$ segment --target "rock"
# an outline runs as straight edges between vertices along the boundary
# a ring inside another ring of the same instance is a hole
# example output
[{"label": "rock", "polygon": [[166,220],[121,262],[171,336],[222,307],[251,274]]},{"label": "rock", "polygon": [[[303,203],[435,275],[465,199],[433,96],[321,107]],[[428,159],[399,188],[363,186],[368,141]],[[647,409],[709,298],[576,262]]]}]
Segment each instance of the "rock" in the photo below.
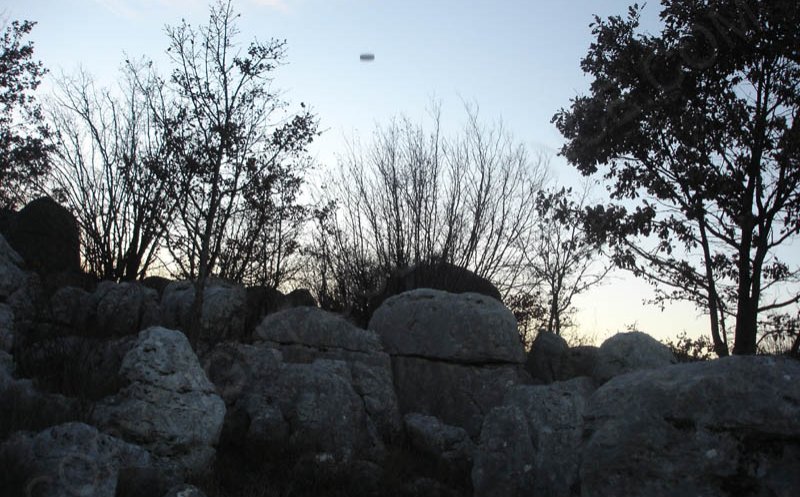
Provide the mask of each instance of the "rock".
[{"label": "rock", "polygon": [[370,321],[369,328],[378,332],[387,352],[392,355],[411,356],[475,364],[498,363],[524,363],[525,356],[517,331],[517,325],[513,313],[496,300],[476,293],[453,294],[437,290],[418,289],[389,298],[375,313]]},{"label": "rock", "polygon": [[290,307],[316,307],[317,303],[310,291],[310,290],[303,288],[297,288],[286,295],[286,305]]},{"label": "rock", "polygon": [[593,376],[600,384],[615,376],[637,370],[661,368],[677,362],[674,356],[668,347],[643,332],[629,332],[617,334],[604,341],[599,349],[595,366]]},{"label": "rock", "polygon": [[362,399],[371,423],[375,425],[384,442],[389,443],[396,439],[401,430],[401,420],[392,380],[391,359],[384,351],[379,338],[374,331],[358,328],[342,317],[315,307],[299,307],[272,314],[266,317],[254,332],[254,339],[281,351],[283,358],[286,362],[310,363],[317,359],[343,360],[349,370],[353,387]]},{"label": "rock", "polygon": [[148,276],[141,281],[141,284],[146,287],[152,289],[156,291],[159,299],[160,300],[166,287],[174,281],[167,278],[159,276]]},{"label": "rock", "polygon": [[765,495],[787,496],[796,494],[800,484],[800,393],[800,362],[778,357],[740,356],[704,362],[682,364],[654,370],[643,370],[614,378],[593,393],[586,410],[585,443],[580,465],[581,495],[588,497],[628,495],[639,496],[710,495],[714,496]]},{"label": "rock", "polygon": [[564,379],[569,379],[579,377],[591,377],[595,369],[599,352],[599,348],[594,346],[579,346],[571,347],[567,352],[566,361],[566,365],[564,369]]},{"label": "rock", "polygon": [[[205,289],[203,307],[200,319],[200,333],[198,338],[201,342],[212,344],[228,340],[239,340],[244,338],[246,310],[246,293],[242,286],[229,283],[221,280],[209,279]],[[162,318],[162,324],[166,327],[187,330],[191,323],[191,315],[195,292],[194,284],[188,280],[170,283],[165,289],[161,300]]]},{"label": "rock", "polygon": [[64,287],[55,291],[48,301],[47,313],[44,317],[48,320],[51,328],[45,336],[72,335],[89,335],[88,330],[89,313],[91,294],[79,287]]},{"label": "rock", "polygon": [[493,408],[501,404],[506,391],[512,386],[521,382],[521,376],[517,365],[492,365],[483,367],[438,361],[433,361],[411,357],[395,356],[392,360],[394,381],[400,412],[404,414],[416,412],[436,416],[445,423],[464,428],[473,439],[479,435],[484,416]]},{"label": "rock", "polygon": [[361,455],[370,456],[375,443],[379,443],[369,431],[366,412],[362,400],[353,388],[349,370],[344,362],[319,359],[310,364],[285,364],[271,381],[255,384],[247,388],[235,407],[249,422],[246,435],[240,441],[250,453],[263,457],[275,456],[284,452],[342,464],[346,464]]},{"label": "rock", "polygon": [[94,336],[111,337],[118,337],[135,334],[144,329],[157,324],[160,318],[160,310],[157,291],[137,283],[129,282],[116,283],[109,281],[104,281],[99,284],[89,299],[88,303],[90,315],[89,322]]},{"label": "rock", "polygon": [[265,316],[285,308],[286,296],[281,292],[274,288],[264,286],[246,287],[246,314],[245,333],[248,337],[260,323]]},{"label": "rock", "polygon": [[415,413],[405,415],[404,420],[406,430],[411,446],[418,451],[433,458],[439,469],[438,473],[443,472],[449,475],[467,475],[472,466],[474,444],[465,430],[461,428],[444,424],[436,417]]},{"label": "rock", "polygon": [[517,332],[513,314],[495,299],[473,293],[451,294],[437,290],[419,289],[389,298],[374,315],[369,326],[378,333],[386,351],[391,354],[395,389],[401,413],[406,414],[414,412],[435,416],[445,423],[463,428],[473,437],[478,436],[484,415],[500,403],[507,388],[522,381],[525,375],[522,367],[525,357]]},{"label": "rock", "polygon": [[94,423],[103,429],[119,434],[122,439],[135,441],[153,454],[161,465],[185,476],[199,473],[207,469],[213,458],[225,415],[225,405],[206,376],[186,337],[181,332],[153,326],[141,332],[133,346],[123,359],[119,374],[130,383],[116,394],[98,402],[92,417]]},{"label": "rock", "polygon": [[5,300],[26,284],[27,280],[27,276],[23,270],[24,261],[20,255],[15,251],[2,235],[0,235],[0,300]]},{"label": "rock", "polygon": [[541,381],[543,383],[550,383],[566,379],[567,358],[569,347],[566,341],[561,337],[553,333],[544,331],[539,333],[532,344],[527,356],[525,367],[533,379]]},{"label": "rock", "polygon": [[0,351],[10,352],[14,345],[14,314],[12,309],[6,304],[0,302]]},{"label": "rock", "polygon": [[533,462],[535,454],[527,419],[520,408],[512,405],[494,408],[485,418],[481,432],[479,445],[475,453],[475,460],[472,472],[472,480],[475,497],[497,496],[502,497],[525,497],[535,495],[532,491],[533,486],[534,468]]},{"label": "rock", "polygon": [[89,495],[99,497],[113,497],[126,494],[126,490],[119,485],[120,474],[129,469],[141,469],[150,467],[151,461],[149,453],[137,446],[99,432],[94,428],[82,423],[68,423],[48,428],[36,434],[19,433],[0,446],[0,472],[9,473],[0,477],[0,481],[13,482],[7,488],[9,493],[3,495],[45,495],[49,497],[72,497],[78,495]]},{"label": "rock", "polygon": [[116,340],[101,340],[77,336],[62,336],[37,341],[17,348],[16,355],[19,371],[22,376],[34,378],[40,387],[50,391],[89,400],[96,400],[117,392],[126,381],[118,374],[124,356],[133,345],[134,336]]},{"label": "rock", "polygon": [[368,306],[369,315],[366,320],[368,322],[372,312],[378,309],[384,301],[393,296],[406,292],[422,288],[434,289],[456,294],[467,293],[476,293],[493,298],[502,303],[501,294],[490,281],[465,268],[444,262],[425,262],[397,270],[388,277],[381,291],[369,299]]},{"label": "rock", "polygon": [[[591,378],[582,377],[568,381],[536,386],[522,385],[511,388],[506,395],[502,406],[514,406],[522,412],[528,423],[527,430],[530,437],[533,455],[531,459],[519,461],[508,459],[507,464],[513,468],[532,466],[524,481],[529,488],[520,487],[515,490],[520,495],[545,495],[555,497],[571,497],[578,485],[578,476],[583,428],[583,418],[589,398],[595,388]],[[515,457],[519,454],[509,451],[508,457]],[[497,458],[501,455],[497,453],[493,456]]]},{"label": "rock", "polygon": [[203,367],[209,379],[214,385],[217,392],[229,407],[234,405],[244,394],[263,382],[271,382],[277,377],[282,366],[282,355],[278,350],[262,345],[251,345],[232,342],[219,343],[208,353],[202,359]]},{"label": "rock", "polygon": [[171,488],[163,497],[206,497],[205,493],[196,487],[192,485],[184,484],[180,484],[182,485],[177,485]]},{"label": "rock", "polygon": [[69,211],[48,197],[41,197],[30,202],[17,213],[8,232],[8,241],[27,263],[28,267],[42,275],[49,275],[66,272],[80,274],[80,235],[77,221]]}]

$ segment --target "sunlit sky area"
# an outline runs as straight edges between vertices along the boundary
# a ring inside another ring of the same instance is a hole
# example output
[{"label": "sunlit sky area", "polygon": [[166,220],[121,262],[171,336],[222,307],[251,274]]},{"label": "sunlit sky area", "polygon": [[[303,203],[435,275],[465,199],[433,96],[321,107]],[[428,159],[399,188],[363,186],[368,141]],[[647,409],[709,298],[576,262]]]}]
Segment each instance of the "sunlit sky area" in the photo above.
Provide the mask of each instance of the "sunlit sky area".
[{"label": "sunlit sky area", "polygon": [[[400,112],[422,122],[432,99],[441,100],[445,127],[457,127],[463,117],[462,101],[478,103],[482,119],[490,121],[502,118],[505,127],[534,151],[549,154],[555,183],[578,185],[578,174],[556,153],[564,141],[550,120],[558,108],[568,106],[571,98],[586,91],[590,82],[578,65],[592,41],[589,25],[594,16],[624,15],[631,1],[609,0],[238,0],[234,6],[241,14],[241,41],[287,39],[288,47],[287,65],[277,71],[275,84],[296,107],[303,101],[315,111],[325,132],[314,144],[313,154],[322,166],[333,166],[348,137],[359,136],[366,141],[376,123],[385,123]],[[31,37],[35,44],[35,56],[55,75],[82,67],[103,84],[112,84],[125,57],[152,57],[163,73],[167,73],[165,24],[177,25],[183,17],[194,26],[207,21],[208,0],[4,0],[0,13],[8,19],[28,19],[38,22]],[[632,325],[659,338],[673,337],[683,330],[694,336],[708,330],[707,320],[690,305],[673,305],[662,311],[641,302],[651,294],[648,284],[621,273],[613,273],[604,285],[578,299],[580,333],[593,335],[598,341]],[[649,2],[645,9],[644,26],[656,31],[659,2]],[[360,62],[359,53],[375,53],[374,62]],[[50,79],[40,89],[43,96],[53,87]]]}]

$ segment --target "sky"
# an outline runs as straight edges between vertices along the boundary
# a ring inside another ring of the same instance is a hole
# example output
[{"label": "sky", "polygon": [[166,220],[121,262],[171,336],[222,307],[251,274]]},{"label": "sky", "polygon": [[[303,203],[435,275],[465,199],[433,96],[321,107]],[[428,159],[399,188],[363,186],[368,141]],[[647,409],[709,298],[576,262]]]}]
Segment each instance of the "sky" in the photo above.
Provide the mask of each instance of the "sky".
[{"label": "sky", "polygon": [[[277,71],[275,85],[295,107],[304,101],[318,115],[323,132],[311,151],[322,166],[335,164],[336,154],[343,151],[345,140],[359,135],[365,141],[376,125],[402,113],[417,121],[424,120],[432,99],[441,101],[445,126],[457,126],[463,117],[462,101],[477,103],[483,120],[502,119],[504,126],[533,151],[550,155],[553,181],[565,185],[577,185],[581,178],[557,153],[564,141],[550,119],[561,107],[568,107],[572,98],[587,91],[590,79],[581,72],[580,63],[592,40],[590,25],[594,16],[624,15],[632,2],[612,0],[236,0],[235,7],[240,14],[241,41],[285,39],[288,47],[287,64]],[[0,15],[10,19],[26,19],[39,22],[29,38],[34,41],[35,55],[54,75],[74,73],[80,66],[105,85],[113,84],[125,57],[150,57],[165,74],[167,70],[165,25],[178,25],[182,19],[197,26],[208,20],[208,0],[3,0]],[[642,303],[652,292],[647,284],[622,272],[612,274],[603,285],[577,299],[579,332],[600,340],[632,326],[661,339],[672,337],[683,331],[695,336],[708,330],[707,320],[690,304],[671,305],[663,310]],[[643,26],[657,32],[658,3],[651,0],[645,8]],[[360,53],[374,53],[374,62],[360,62]],[[49,77],[39,90],[46,94],[53,86]]]}]

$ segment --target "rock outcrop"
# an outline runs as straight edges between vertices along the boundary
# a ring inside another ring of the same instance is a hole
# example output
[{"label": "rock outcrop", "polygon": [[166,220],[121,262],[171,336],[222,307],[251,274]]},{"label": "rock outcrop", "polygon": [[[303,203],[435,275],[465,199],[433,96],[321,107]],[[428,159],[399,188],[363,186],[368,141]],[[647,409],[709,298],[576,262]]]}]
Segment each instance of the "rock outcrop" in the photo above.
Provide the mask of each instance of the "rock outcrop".
[{"label": "rock outcrop", "polygon": [[619,333],[605,340],[598,350],[596,361],[592,375],[598,383],[602,383],[617,375],[639,370],[660,368],[677,362],[673,354],[667,346],[659,342],[649,335],[641,332],[628,332],[626,333]]},{"label": "rock outcrop", "polygon": [[[203,306],[199,320],[200,332],[196,338],[202,343],[213,344],[228,340],[240,340],[244,338],[247,300],[244,287],[216,279],[209,279],[204,294]],[[192,309],[195,296],[195,285],[189,281],[177,281],[167,285],[161,298],[161,324],[165,327],[187,331],[192,324]]]},{"label": "rock outcrop", "polygon": [[589,497],[628,495],[635,496],[712,495],[720,496],[763,495],[793,496],[800,487],[800,373],[800,362],[781,357],[726,357],[715,361],[684,364],[632,373],[615,377],[596,391],[586,407],[585,444],[583,448],[580,469],[582,496]]},{"label": "rock outcrop", "polygon": [[225,415],[225,403],[216,393],[184,335],[180,332],[158,327],[142,330],[133,346],[124,357],[119,374],[130,383],[116,394],[98,402],[92,416],[93,422],[103,430],[118,434],[120,438],[134,442],[150,451],[161,465],[181,475],[188,475],[207,469],[213,458]]},{"label": "rock outcrop", "polygon": [[462,427],[474,438],[479,434],[484,415],[501,403],[506,389],[523,380],[522,365],[526,359],[516,331],[516,321],[512,313],[494,298],[472,293],[455,294],[429,289],[420,289],[401,294],[389,299],[377,310],[368,327],[379,334],[385,349],[391,356],[395,387],[401,412],[405,414],[416,412],[435,416],[447,424]]}]

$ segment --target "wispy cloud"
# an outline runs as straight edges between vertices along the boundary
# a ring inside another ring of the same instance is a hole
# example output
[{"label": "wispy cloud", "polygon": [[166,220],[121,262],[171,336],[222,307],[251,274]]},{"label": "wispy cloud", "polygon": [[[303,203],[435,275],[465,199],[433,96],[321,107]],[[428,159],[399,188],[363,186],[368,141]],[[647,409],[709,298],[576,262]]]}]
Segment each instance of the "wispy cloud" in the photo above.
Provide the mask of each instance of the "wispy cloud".
[{"label": "wispy cloud", "polygon": [[287,0],[250,0],[250,3],[261,6],[265,6],[277,10],[284,12],[288,11],[289,9],[287,2]]}]

